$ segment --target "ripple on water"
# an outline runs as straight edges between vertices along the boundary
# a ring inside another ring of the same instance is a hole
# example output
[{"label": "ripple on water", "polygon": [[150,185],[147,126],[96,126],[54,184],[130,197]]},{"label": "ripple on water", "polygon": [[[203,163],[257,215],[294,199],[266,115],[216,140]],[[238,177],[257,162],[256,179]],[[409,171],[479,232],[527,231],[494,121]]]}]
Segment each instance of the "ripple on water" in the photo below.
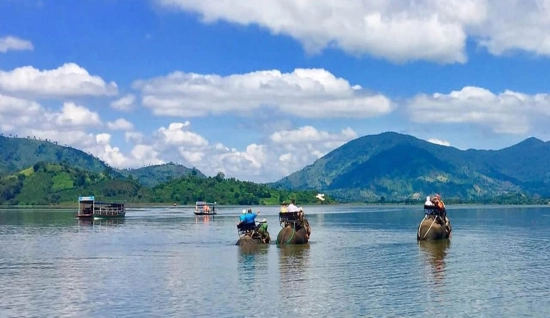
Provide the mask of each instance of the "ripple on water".
[{"label": "ripple on water", "polygon": [[[237,240],[235,224],[240,209],[231,207],[237,213],[208,219],[194,217],[189,211],[166,208],[129,210],[125,222],[115,223],[104,222],[78,223],[73,213],[37,212],[43,214],[22,216],[0,211],[0,311],[3,317],[131,317],[142,316],[285,317],[294,316],[345,317],[368,316],[423,317],[431,315],[455,317],[545,316],[549,310],[550,270],[550,221],[548,209],[540,208],[514,210],[465,208],[450,211],[455,233],[449,244],[416,243],[416,228],[423,213],[416,208],[333,207],[309,207],[308,217],[313,229],[310,245],[297,246],[262,246],[254,250],[244,250],[234,245]],[[260,207],[268,221],[272,238],[279,230],[275,209]]]}]

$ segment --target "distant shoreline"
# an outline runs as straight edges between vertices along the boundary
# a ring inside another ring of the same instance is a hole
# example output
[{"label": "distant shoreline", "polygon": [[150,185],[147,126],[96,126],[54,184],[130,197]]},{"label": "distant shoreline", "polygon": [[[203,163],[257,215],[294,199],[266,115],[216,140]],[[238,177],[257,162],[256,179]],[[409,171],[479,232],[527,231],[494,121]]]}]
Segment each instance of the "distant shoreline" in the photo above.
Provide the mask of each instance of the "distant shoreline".
[{"label": "distant shoreline", "polygon": [[[344,203],[318,204],[303,204],[302,207],[310,207],[331,206],[335,207],[340,206],[354,206],[377,207],[406,207],[413,206],[422,207],[422,204],[388,203],[366,203],[358,202],[356,203]],[[463,203],[459,204],[446,204],[447,209],[490,206],[503,207],[511,206],[518,207],[550,207],[550,204],[502,204],[494,203],[490,204],[478,203]],[[68,204],[46,205],[0,205],[0,210],[15,209],[44,208],[47,209],[78,209],[78,203],[66,203]],[[175,205],[167,203],[129,203],[113,200],[111,201],[125,203],[126,208],[139,208],[143,207],[154,208],[187,208],[194,209],[196,205]],[[229,205],[218,204],[217,206],[225,208],[252,207],[275,207],[280,205],[243,205],[227,204]]]}]

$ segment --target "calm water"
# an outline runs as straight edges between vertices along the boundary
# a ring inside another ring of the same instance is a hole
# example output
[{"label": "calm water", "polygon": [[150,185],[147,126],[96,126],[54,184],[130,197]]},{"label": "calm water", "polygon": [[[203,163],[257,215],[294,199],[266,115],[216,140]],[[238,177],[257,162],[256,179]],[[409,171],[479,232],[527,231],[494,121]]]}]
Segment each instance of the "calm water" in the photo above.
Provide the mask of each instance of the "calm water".
[{"label": "calm water", "polygon": [[[369,207],[335,206],[331,207],[311,207],[306,210],[313,229],[310,245],[279,248],[275,245],[264,246],[256,251],[245,251],[234,245],[238,238],[235,226],[241,207],[222,207],[214,218],[195,217],[190,207],[165,208],[130,209],[124,220],[83,222],[75,219],[75,212],[68,210],[0,210],[0,317],[7,317],[306,317],[354,317],[358,316],[423,317],[434,314],[451,317],[548,317],[550,313],[550,208],[490,207],[448,207],[454,234],[449,244],[417,244],[416,228],[422,216],[421,207]],[[279,230],[276,207],[261,207],[262,214],[269,222],[271,235],[275,238]]]}]

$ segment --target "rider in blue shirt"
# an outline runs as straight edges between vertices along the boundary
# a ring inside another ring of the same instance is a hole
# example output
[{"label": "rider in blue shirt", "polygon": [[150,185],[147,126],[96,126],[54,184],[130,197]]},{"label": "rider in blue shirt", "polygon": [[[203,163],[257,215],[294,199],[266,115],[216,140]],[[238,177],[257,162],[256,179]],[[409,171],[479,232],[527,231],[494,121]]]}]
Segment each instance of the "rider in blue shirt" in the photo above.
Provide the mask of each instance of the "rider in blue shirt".
[{"label": "rider in blue shirt", "polygon": [[249,208],[248,213],[245,214],[244,223],[247,224],[255,224],[255,219],[260,212],[254,213],[253,213],[251,208],[250,210]]}]

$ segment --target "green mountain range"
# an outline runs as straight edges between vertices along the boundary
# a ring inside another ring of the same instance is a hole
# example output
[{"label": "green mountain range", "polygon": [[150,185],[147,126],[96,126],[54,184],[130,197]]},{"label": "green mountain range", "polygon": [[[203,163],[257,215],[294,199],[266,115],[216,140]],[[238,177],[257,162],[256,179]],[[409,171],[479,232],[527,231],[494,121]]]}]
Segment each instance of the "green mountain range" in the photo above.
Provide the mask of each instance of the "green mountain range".
[{"label": "green mountain range", "polygon": [[550,197],[550,143],[532,137],[516,145],[500,150],[460,150],[456,148],[434,144],[411,136],[390,132],[361,137],[351,141],[327,154],[310,165],[272,184],[278,188],[301,189],[313,189],[327,193],[340,200],[376,202],[387,200],[421,200],[431,193],[439,193],[445,198],[455,201],[485,201],[489,198],[507,197],[513,194],[520,194],[532,197]]},{"label": "green mountain range", "polygon": [[[0,176],[0,205],[42,205],[68,203],[75,203],[78,196],[94,195],[99,201],[112,201],[132,203],[161,203],[193,205],[197,201],[216,202],[223,205],[260,205],[269,204],[276,205],[285,200],[295,198],[302,204],[321,203],[314,197],[317,193],[313,191],[298,191],[278,190],[265,185],[225,178],[221,173],[214,177],[207,177],[194,173],[150,187],[140,184],[137,180],[118,175],[112,175],[87,171],[72,167],[65,164],[57,164],[38,162],[31,167],[10,175]],[[325,203],[331,203],[330,198]]]},{"label": "green mountain range", "polygon": [[0,136],[0,175],[14,173],[27,168],[38,162],[60,163],[67,163],[76,168],[99,173],[109,168],[106,164],[97,158],[80,150],[71,147],[58,145],[57,143],[44,140],[39,140],[32,138],[19,138]]},{"label": "green mountain range", "polygon": [[194,168],[189,168],[179,164],[171,163],[166,163],[168,164],[155,165],[134,169],[130,169],[118,170],[121,174],[127,177],[131,177],[146,186],[150,187],[184,176],[192,175],[201,178],[206,178],[205,174]]},{"label": "green mountain range", "polygon": [[132,202],[192,203],[198,200],[211,200],[223,204],[275,204],[290,197],[299,198],[300,204],[319,203],[314,197],[315,193],[325,192],[328,204],[335,199],[341,202],[411,202],[423,200],[426,195],[439,192],[447,202],[530,203],[550,197],[550,143],[532,137],[510,147],[498,150],[464,150],[435,144],[407,135],[387,132],[382,134],[360,137],[334,150],[303,169],[276,182],[264,185],[228,179],[221,175],[207,177],[199,170],[172,163],[132,169],[114,169],[95,157],[80,150],[30,138],[17,138],[0,136],[0,204],[36,204],[73,202],[78,195],[89,195]]},{"label": "green mountain range", "polygon": [[92,155],[71,147],[59,145],[53,142],[31,138],[17,138],[0,136],[0,176],[15,173],[28,168],[39,162],[59,164],[64,164],[79,169],[91,172],[102,173],[108,174],[112,176],[122,176],[131,177],[143,185],[152,187],[153,186],[173,179],[192,174],[201,177],[206,177],[203,173],[195,169],[172,163],[143,167],[136,169],[118,169],[112,168],[96,157]]},{"label": "green mountain range", "polygon": [[284,200],[296,199],[301,204],[332,203],[330,196],[322,202],[315,198],[317,191],[295,191],[283,189],[275,189],[266,185],[226,178],[221,172],[214,177],[208,177],[198,170],[173,163],[143,167],[138,169],[126,169],[120,170],[112,168],[94,156],[73,148],[60,146],[54,143],[28,138],[7,138],[0,135],[0,205],[39,205],[75,203],[78,196],[94,195],[98,200],[137,203],[193,204],[197,201],[205,201],[216,202],[220,204],[247,205],[278,204]]}]

